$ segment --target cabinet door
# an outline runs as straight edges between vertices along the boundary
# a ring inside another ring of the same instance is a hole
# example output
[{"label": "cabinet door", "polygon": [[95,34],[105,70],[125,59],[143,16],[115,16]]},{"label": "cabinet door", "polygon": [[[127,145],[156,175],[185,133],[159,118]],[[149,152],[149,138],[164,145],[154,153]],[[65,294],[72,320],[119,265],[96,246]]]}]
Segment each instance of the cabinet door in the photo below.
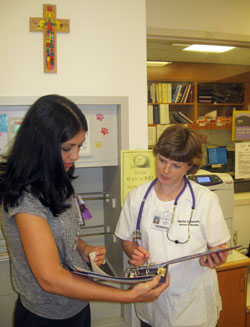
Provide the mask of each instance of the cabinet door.
[{"label": "cabinet door", "polygon": [[248,271],[248,267],[239,268],[223,271],[218,272],[218,276],[221,298],[222,296],[222,310],[220,314],[220,318],[218,322],[218,327],[245,327],[246,311],[246,299],[247,285]]}]

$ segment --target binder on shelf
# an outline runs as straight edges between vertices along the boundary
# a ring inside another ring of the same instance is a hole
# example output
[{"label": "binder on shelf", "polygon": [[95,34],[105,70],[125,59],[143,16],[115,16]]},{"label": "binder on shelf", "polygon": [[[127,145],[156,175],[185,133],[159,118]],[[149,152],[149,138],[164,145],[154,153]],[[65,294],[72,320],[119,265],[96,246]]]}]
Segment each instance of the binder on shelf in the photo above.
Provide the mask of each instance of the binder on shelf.
[{"label": "binder on shelf", "polygon": [[160,124],[169,124],[170,121],[169,116],[169,105],[167,104],[161,104],[159,105],[159,109],[160,113],[159,111]]},{"label": "binder on shelf", "polygon": [[151,148],[156,144],[157,136],[157,126],[163,126],[158,124],[156,125],[154,125],[148,126],[148,147]]},{"label": "binder on shelf", "polygon": [[162,89],[162,83],[157,83],[156,88],[156,101],[157,103],[161,103],[163,102]]},{"label": "binder on shelf", "polygon": [[167,83],[167,97],[168,103],[172,103],[172,83]]},{"label": "binder on shelf", "polygon": [[152,82],[153,83],[149,84],[148,89],[149,87],[149,102],[154,103],[156,103],[156,83]]},{"label": "binder on shelf", "polygon": [[159,124],[160,122],[159,106],[159,104],[153,104],[153,123],[155,124]]},{"label": "binder on shelf", "polygon": [[92,271],[87,270],[76,266],[68,266],[72,273],[94,280],[99,281],[106,281],[123,284],[134,284],[150,280],[156,275],[160,275],[162,277],[162,281],[164,281],[167,275],[168,267],[170,264],[174,264],[202,257],[205,257],[212,254],[217,254],[221,252],[228,251],[242,247],[242,245],[232,246],[234,247],[222,248],[218,248],[214,250],[207,251],[193,254],[173,259],[165,262],[157,263],[151,263],[136,267],[131,267],[127,268],[123,277],[116,276],[112,276],[106,273],[101,269],[94,263],[95,251],[89,254],[91,265]]},{"label": "binder on shelf", "polygon": [[164,124],[157,124],[156,127],[156,141],[158,140],[160,136],[163,132],[169,125],[167,124],[162,125]]},{"label": "binder on shelf", "polygon": [[168,89],[167,91],[168,86],[167,83],[162,83],[162,102],[164,103],[168,103]]},{"label": "binder on shelf", "polygon": [[148,104],[147,108],[148,114],[148,124],[153,124],[153,106],[152,104]]}]

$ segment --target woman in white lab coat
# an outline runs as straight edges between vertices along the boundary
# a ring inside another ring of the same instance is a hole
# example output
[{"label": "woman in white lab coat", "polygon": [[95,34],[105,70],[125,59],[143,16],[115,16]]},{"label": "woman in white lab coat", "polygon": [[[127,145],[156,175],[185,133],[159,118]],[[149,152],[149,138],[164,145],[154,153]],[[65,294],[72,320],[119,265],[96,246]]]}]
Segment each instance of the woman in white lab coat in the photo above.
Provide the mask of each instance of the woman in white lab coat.
[{"label": "woman in white lab coat", "polygon": [[[168,126],[160,137],[154,149],[156,160],[156,171],[157,177],[144,202],[144,207],[141,217],[140,232],[134,234],[138,220],[138,215],[143,198],[152,183],[147,183],[139,186],[129,193],[125,201],[115,232],[116,236],[121,239],[124,251],[130,259],[130,263],[137,266],[147,263],[163,262],[180,257],[206,251],[210,249],[225,248],[230,237],[217,196],[207,188],[187,179],[186,175],[195,173],[201,165],[202,159],[202,148],[200,139],[198,134],[181,124]],[[154,303],[136,303],[136,311],[142,326],[163,327],[212,327],[216,326],[221,306],[217,277],[215,267],[225,262],[229,251],[211,255],[206,258],[195,259],[171,265],[168,268],[170,275],[170,286]]]},{"label": "woman in white lab coat", "polygon": [[90,313],[88,301],[92,300],[96,301],[129,302],[154,301],[167,286],[168,282],[156,288],[159,282],[159,276],[149,282],[137,285],[133,289],[123,290],[102,285],[71,273],[68,265],[76,265],[86,269],[89,261],[89,253],[95,251],[96,255],[95,263],[99,265],[104,262],[106,249],[102,246],[91,247],[78,237],[79,233],[79,211],[71,182],[74,177],[74,162],[78,159],[80,149],[85,139],[88,128],[86,118],[78,107],[67,98],[56,95],[48,95],[38,99],[28,111],[17,133],[12,149],[6,156],[2,156],[0,164],[0,203],[2,207],[2,220],[3,228],[10,254],[12,279],[15,288],[19,295],[14,316],[14,326],[36,327],[41,326],[72,326],[76,327],[90,326]]}]

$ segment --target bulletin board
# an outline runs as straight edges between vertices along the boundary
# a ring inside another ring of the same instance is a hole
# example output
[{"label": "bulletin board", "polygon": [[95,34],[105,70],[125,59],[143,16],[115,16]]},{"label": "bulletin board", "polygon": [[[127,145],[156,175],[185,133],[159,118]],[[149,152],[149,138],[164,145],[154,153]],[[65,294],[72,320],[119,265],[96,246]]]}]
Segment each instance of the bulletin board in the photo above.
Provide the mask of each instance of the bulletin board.
[{"label": "bulletin board", "polygon": [[107,166],[111,166],[118,165],[118,147],[117,112],[117,105],[97,105],[93,106],[89,105],[80,105],[79,107],[85,115],[87,119],[89,130],[87,134],[87,138],[80,153],[80,158],[76,163],[76,167]]},{"label": "bulletin board", "polygon": [[[118,117],[117,119],[118,111],[118,105],[79,105],[79,107],[85,115],[86,117],[89,128],[86,139],[80,152],[80,158],[75,164],[76,168],[83,167],[111,166],[118,165]],[[29,106],[18,106],[1,106],[0,111],[0,154],[7,152],[12,143],[14,137],[26,112],[29,108]]]}]

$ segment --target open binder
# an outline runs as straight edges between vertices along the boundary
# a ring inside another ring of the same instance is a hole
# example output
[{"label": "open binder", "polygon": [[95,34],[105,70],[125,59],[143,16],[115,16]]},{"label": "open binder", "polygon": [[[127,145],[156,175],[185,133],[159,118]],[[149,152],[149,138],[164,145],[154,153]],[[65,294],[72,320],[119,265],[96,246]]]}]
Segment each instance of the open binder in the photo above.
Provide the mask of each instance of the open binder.
[{"label": "open binder", "polygon": [[98,281],[106,281],[118,283],[123,284],[134,284],[147,281],[152,279],[156,275],[160,275],[162,278],[162,282],[166,278],[168,267],[169,265],[201,257],[216,253],[227,251],[239,248],[242,246],[240,245],[232,247],[224,248],[220,248],[213,250],[198,253],[170,260],[166,262],[160,263],[155,263],[147,264],[142,266],[134,267],[129,267],[125,272],[125,276],[123,277],[112,276],[106,273],[101,269],[94,263],[95,252],[90,253],[89,255],[91,263],[92,271],[87,270],[76,266],[71,266],[69,267],[72,273],[85,277]]}]

